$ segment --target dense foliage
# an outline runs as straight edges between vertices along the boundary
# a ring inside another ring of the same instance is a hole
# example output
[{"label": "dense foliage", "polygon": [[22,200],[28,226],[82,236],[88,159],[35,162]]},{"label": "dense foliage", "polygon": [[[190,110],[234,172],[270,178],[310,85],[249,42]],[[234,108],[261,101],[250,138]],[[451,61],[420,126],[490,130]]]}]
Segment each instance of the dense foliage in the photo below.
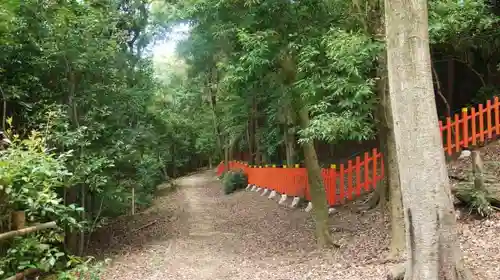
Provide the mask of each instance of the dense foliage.
[{"label": "dense foliage", "polygon": [[230,194],[238,190],[244,189],[248,184],[248,178],[246,174],[241,170],[230,170],[222,174],[222,182],[225,194]]},{"label": "dense foliage", "polygon": [[198,109],[203,100],[185,84],[185,76],[173,65],[158,65],[163,76],[155,77],[153,61],[147,54],[147,48],[158,29],[149,14],[147,1],[135,0],[71,1],[20,1],[9,0],[0,2],[0,89],[2,106],[0,120],[5,135],[11,139],[12,145],[0,153],[0,233],[15,229],[10,217],[15,212],[25,212],[26,227],[55,220],[59,227],[1,241],[0,279],[34,267],[44,271],[60,271],[84,261],[71,256],[83,254],[90,241],[90,233],[103,222],[103,218],[130,213],[132,207],[143,207],[148,205],[153,197],[156,184],[207,164],[212,159],[213,131],[205,124],[210,120]]},{"label": "dense foliage", "polygon": [[[238,151],[246,151],[246,159],[254,163],[267,162],[283,163],[286,149],[298,137],[303,141],[314,139],[330,143],[338,143],[345,140],[361,140],[374,138],[376,134],[376,113],[378,81],[386,79],[375,71],[384,51],[383,9],[381,1],[369,1],[362,4],[357,1],[246,1],[200,0],[187,3],[183,1],[156,1],[152,8],[154,15],[172,25],[190,24],[190,36],[179,46],[179,54],[188,64],[189,83],[201,88],[201,94],[211,100],[210,105],[213,112],[215,129],[219,137],[217,141],[220,155],[226,147],[230,158]],[[483,1],[470,0],[454,2],[434,0],[429,2],[429,17],[437,98],[441,115],[445,115],[464,106],[477,95],[476,101],[487,99],[496,93],[499,58],[499,17],[493,13],[494,7]],[[296,114],[304,107],[308,108],[311,118],[308,128],[299,128]],[[301,160],[302,156],[298,150],[291,161]],[[463,84],[459,77],[468,77],[468,85]]]},{"label": "dense foliage", "polygon": [[[10,276],[28,268],[36,268],[46,271],[60,271],[84,262],[71,254],[83,254],[91,238],[90,234],[105,218],[132,212],[130,208],[147,206],[153,197],[156,185],[160,182],[213,162],[239,157],[255,164],[302,162],[304,157],[299,145],[310,142],[335,144],[346,140],[357,141],[374,138],[377,133],[377,92],[385,90],[378,85],[386,78],[379,70],[384,52],[382,10],[378,1],[367,2],[331,0],[285,1],[238,1],[216,0],[179,1],[115,0],[23,1],[5,0],[0,3],[0,92],[2,102],[0,120],[3,132],[14,142],[0,154],[0,232],[12,230],[11,215],[20,211],[26,215],[28,226],[56,220],[58,227],[10,239],[1,243],[0,277]],[[472,95],[478,100],[489,98],[498,91],[500,52],[499,18],[485,2],[476,0],[451,1],[433,0],[429,3],[430,32],[433,56],[433,70],[438,101],[448,112],[468,103]],[[162,38],[163,27],[169,29],[183,23],[190,27],[189,35],[178,47],[178,57],[152,61],[149,48],[154,38]],[[238,173],[226,177],[227,193],[245,184],[245,178]]]}]

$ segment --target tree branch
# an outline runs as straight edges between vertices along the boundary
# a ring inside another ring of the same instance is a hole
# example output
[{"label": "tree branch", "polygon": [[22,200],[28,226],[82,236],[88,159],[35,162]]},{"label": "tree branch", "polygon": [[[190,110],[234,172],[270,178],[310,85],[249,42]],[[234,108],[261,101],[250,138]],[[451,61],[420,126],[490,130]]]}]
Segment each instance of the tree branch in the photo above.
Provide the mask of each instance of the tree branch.
[{"label": "tree branch", "polygon": [[43,230],[51,228],[56,228],[57,226],[56,221],[51,221],[53,222],[49,222],[21,229],[7,232],[3,233],[0,234],[0,240],[3,240],[17,236],[19,236],[34,232]]}]

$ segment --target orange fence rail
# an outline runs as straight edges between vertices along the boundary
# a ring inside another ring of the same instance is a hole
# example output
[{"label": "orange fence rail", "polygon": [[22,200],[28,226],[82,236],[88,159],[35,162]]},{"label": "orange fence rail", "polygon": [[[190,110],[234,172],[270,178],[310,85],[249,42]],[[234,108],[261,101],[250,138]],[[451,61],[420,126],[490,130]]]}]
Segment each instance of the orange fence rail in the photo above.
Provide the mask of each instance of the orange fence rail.
[{"label": "orange fence rail", "polygon": [[[383,155],[374,148],[371,153],[365,152],[363,157],[359,156],[349,160],[347,164],[333,165],[327,169],[322,169],[322,175],[329,205],[336,205],[353,199],[376,188],[377,183],[384,179],[384,166]],[[477,108],[463,109],[462,113],[446,118],[446,122],[438,121],[443,141],[444,151],[449,155],[459,152],[464,148],[477,145],[494,138],[500,134],[500,105],[499,98],[495,97],[493,101],[489,100],[486,105],[480,104]],[[240,169],[247,174],[249,184],[273,190],[281,194],[285,194],[289,196],[298,196],[310,200],[310,195],[307,170],[298,166],[292,167],[276,167],[275,165],[253,166],[243,162],[231,161],[228,169],[235,170]],[[217,169],[217,174],[221,175],[225,168],[224,163],[220,163]]]},{"label": "orange fence rail", "polygon": [[456,114],[452,117],[447,117],[444,125],[442,121],[439,121],[439,125],[443,139],[443,145],[445,152],[449,155],[460,152],[464,148],[477,145],[485,142],[485,140],[496,138],[496,136],[500,135],[500,102],[498,97],[496,97],[492,100],[488,100],[485,107],[484,104],[479,104],[477,109],[473,107],[469,109],[464,107],[461,114]]}]

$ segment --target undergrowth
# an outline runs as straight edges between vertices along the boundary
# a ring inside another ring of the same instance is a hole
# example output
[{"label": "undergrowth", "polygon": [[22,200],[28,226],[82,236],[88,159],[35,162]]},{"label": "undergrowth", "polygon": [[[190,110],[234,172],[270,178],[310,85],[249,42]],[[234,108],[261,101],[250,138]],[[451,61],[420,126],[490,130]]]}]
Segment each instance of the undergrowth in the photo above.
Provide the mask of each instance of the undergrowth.
[{"label": "undergrowth", "polygon": [[224,192],[226,195],[234,192],[240,189],[242,189],[246,187],[248,183],[248,178],[246,174],[241,170],[233,171],[235,170],[231,170],[227,172],[226,172],[221,175],[221,179],[223,183]]}]

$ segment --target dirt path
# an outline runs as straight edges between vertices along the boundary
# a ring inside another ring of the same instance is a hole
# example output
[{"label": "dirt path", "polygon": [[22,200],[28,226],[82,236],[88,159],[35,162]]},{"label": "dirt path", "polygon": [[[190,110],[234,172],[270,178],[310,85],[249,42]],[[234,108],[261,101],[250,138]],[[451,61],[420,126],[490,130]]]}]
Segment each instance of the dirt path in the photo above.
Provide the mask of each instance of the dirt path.
[{"label": "dirt path", "polygon": [[255,280],[259,279],[288,280],[325,280],[329,279],[354,280],[382,280],[392,264],[385,265],[377,263],[384,254],[384,249],[387,244],[387,222],[378,212],[362,215],[340,209],[339,213],[332,218],[332,224],[336,225],[334,236],[344,247],[337,251],[319,252],[315,250],[313,235],[312,221],[308,213],[279,206],[276,202],[255,193],[242,191],[228,196],[224,195],[214,173],[210,171],[189,176],[178,180],[179,189],[170,195],[158,198],[154,206],[144,214],[144,219],[154,217],[155,224],[145,230],[131,234],[118,244],[121,248],[102,279],[119,279],[132,280],[139,279],[164,280],[191,279],[204,280]]}]

